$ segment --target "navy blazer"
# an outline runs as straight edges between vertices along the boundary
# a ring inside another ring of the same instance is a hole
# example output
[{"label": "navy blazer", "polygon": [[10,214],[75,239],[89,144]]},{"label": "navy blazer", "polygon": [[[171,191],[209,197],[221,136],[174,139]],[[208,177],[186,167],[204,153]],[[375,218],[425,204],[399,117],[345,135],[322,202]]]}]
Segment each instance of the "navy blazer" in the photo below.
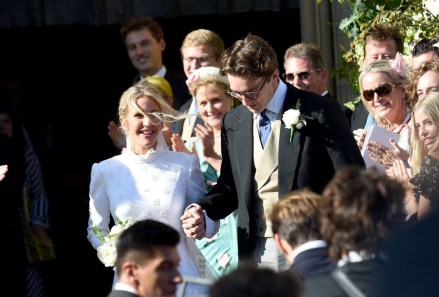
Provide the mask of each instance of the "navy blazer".
[{"label": "navy blazer", "polygon": [[309,249],[299,253],[295,258],[293,265],[289,268],[296,273],[304,280],[308,279],[308,278],[327,273],[331,271],[336,268],[336,264],[328,255],[327,250],[324,246],[320,248],[315,248]]},{"label": "navy blazer", "polygon": [[[286,83],[287,91],[281,113],[296,106],[297,100],[301,102],[301,112],[308,117],[306,126],[295,132],[293,140],[290,144],[290,131],[281,120],[278,157],[279,156],[278,178],[279,197],[293,190],[307,187],[320,194],[337,169],[350,165],[356,165],[364,167],[364,162],[347,122],[337,101],[309,92],[300,90]],[[240,105],[223,116],[222,133],[222,160],[221,173],[217,183],[199,204],[207,211],[208,216],[213,219],[220,219],[225,217],[238,208],[238,242],[240,255],[245,256],[250,252],[247,251],[249,235],[255,219],[251,217],[253,204],[255,197],[253,155],[253,115],[247,107]]]}]

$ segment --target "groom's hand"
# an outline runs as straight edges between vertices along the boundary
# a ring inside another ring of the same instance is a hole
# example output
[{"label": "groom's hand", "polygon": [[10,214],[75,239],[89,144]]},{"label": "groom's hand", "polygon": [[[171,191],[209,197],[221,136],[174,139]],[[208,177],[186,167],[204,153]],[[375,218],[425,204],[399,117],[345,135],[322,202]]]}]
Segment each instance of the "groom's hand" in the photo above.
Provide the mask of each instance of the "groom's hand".
[{"label": "groom's hand", "polygon": [[205,215],[201,207],[197,205],[193,205],[187,209],[181,218],[183,230],[187,236],[193,238],[197,239],[201,239],[205,237],[206,229]]}]

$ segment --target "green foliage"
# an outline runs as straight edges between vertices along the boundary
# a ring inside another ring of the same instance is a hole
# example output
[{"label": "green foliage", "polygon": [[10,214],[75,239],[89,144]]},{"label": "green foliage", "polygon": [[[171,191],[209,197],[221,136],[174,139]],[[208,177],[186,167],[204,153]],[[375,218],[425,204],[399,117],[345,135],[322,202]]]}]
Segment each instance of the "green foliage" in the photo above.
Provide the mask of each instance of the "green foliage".
[{"label": "green foliage", "polygon": [[[397,27],[404,37],[405,49],[405,55],[410,55],[411,48],[417,41],[423,38],[434,38],[439,36],[439,19],[437,13],[439,9],[429,10],[425,4],[428,0],[337,0],[341,4],[348,2],[351,8],[352,14],[340,22],[339,28],[350,40],[350,48],[346,50],[342,47],[342,53],[343,61],[335,71],[336,76],[347,79],[351,86],[358,91],[358,75],[361,68],[364,55],[364,40],[368,28],[378,23],[389,23]],[[435,5],[439,7],[439,1],[436,1]],[[322,0],[315,0],[319,3]]]}]

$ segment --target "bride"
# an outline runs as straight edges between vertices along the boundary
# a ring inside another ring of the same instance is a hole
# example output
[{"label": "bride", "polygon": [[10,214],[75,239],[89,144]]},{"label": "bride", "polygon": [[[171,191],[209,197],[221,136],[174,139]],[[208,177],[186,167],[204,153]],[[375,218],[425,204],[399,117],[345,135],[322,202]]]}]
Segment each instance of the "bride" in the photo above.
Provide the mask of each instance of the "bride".
[{"label": "bride", "polygon": [[[177,119],[175,112],[165,101],[157,87],[148,83],[140,83],[131,87],[122,94],[118,110],[122,130],[127,136],[127,148],[124,153],[92,165],[89,195],[89,212],[88,233],[87,237],[93,247],[98,250],[103,244],[94,229],[106,235],[110,232],[110,215],[115,223],[129,219],[136,221],[146,219],[154,219],[165,223],[173,227],[181,233],[182,242],[178,245],[181,260],[179,268],[182,276],[209,277],[208,272],[204,271],[205,264],[204,259],[192,241],[188,240],[182,229],[180,218],[186,206],[197,201],[205,195],[204,177],[196,157],[188,154],[170,151],[167,146],[162,135],[161,130],[164,121],[171,121]],[[214,236],[216,224],[209,219],[207,236]]]}]

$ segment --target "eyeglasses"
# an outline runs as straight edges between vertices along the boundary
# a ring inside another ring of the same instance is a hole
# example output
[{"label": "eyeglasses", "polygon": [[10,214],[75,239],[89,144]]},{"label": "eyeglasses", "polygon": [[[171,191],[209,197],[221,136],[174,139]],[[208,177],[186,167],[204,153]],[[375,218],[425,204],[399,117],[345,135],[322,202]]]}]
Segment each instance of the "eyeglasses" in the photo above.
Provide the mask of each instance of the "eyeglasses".
[{"label": "eyeglasses", "polygon": [[286,73],[282,74],[282,77],[288,82],[294,81],[294,79],[296,76],[301,80],[307,80],[311,77],[311,73],[318,72],[319,72],[323,69],[320,68],[319,69],[307,71],[300,72],[295,74],[293,73]]},{"label": "eyeglasses", "polygon": [[198,64],[203,66],[207,66],[206,63],[210,62],[210,59],[214,56],[203,56],[201,57],[192,57],[182,58],[183,62],[190,64],[194,61]]},{"label": "eyeglasses", "polygon": [[383,84],[372,90],[364,90],[363,92],[363,96],[366,101],[370,101],[374,100],[374,93],[381,97],[384,96],[388,95],[392,92],[393,86],[394,88],[397,84],[392,85],[385,83],[387,84]]},{"label": "eyeglasses", "polygon": [[231,90],[227,91],[227,94],[231,96],[240,100],[242,99],[242,96],[244,96],[248,99],[250,100],[254,100],[258,98],[259,94],[268,80],[266,78],[260,87],[257,91],[245,92],[236,92]]}]

